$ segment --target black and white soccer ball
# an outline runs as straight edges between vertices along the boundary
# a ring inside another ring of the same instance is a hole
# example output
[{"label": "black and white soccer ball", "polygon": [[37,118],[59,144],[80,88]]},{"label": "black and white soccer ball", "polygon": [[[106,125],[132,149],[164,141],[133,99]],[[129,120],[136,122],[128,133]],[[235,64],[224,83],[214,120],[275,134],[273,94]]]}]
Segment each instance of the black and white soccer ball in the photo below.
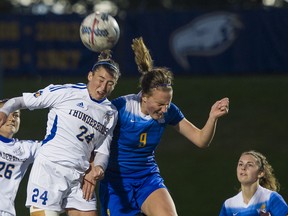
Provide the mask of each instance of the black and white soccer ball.
[{"label": "black and white soccer ball", "polygon": [[113,48],[117,43],[119,39],[120,33],[120,29],[118,24],[114,17],[106,13],[95,12],[95,13],[90,14],[84,18],[81,24],[80,29],[80,37],[83,44],[90,50],[96,52],[100,52],[104,50]]}]

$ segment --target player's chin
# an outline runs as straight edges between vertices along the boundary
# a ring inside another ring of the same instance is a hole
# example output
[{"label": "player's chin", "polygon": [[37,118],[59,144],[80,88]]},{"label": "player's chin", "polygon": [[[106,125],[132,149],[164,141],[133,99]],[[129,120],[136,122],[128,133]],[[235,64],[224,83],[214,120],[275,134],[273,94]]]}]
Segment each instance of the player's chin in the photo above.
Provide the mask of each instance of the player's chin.
[{"label": "player's chin", "polygon": [[105,93],[106,94],[102,93],[104,94],[98,93],[97,94],[95,98],[96,100],[100,101],[107,97],[107,94]]},{"label": "player's chin", "polygon": [[154,113],[152,117],[154,120],[158,120],[163,118],[163,114],[156,113],[155,114]]}]

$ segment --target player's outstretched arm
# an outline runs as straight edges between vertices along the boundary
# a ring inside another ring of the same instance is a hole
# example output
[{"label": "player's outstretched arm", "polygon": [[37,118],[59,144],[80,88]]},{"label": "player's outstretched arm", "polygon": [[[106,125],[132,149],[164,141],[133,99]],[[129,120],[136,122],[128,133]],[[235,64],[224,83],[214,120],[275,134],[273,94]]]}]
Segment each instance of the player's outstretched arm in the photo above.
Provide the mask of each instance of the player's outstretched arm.
[{"label": "player's outstretched arm", "polygon": [[7,114],[2,111],[1,110],[0,108],[0,126],[1,128],[3,124],[4,125],[7,120]]},{"label": "player's outstretched arm", "polygon": [[9,114],[17,110],[26,108],[24,101],[22,97],[18,97],[10,99],[2,106],[4,107],[0,108],[0,127],[5,123]]},{"label": "player's outstretched arm", "polygon": [[229,108],[229,99],[227,98],[223,98],[223,99],[216,101],[212,106],[209,115],[209,117],[204,127],[201,129],[198,128],[185,118],[178,123],[175,127],[175,129],[198,147],[203,148],[208,147],[212,140],[214,136],[216,128],[218,118],[228,114]]}]

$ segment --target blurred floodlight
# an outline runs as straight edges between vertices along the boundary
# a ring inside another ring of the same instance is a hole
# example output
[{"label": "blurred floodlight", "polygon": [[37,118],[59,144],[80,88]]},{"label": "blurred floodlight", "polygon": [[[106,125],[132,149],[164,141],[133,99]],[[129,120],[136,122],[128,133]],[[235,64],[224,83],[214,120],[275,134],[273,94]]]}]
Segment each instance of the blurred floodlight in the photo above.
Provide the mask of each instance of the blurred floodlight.
[{"label": "blurred floodlight", "polygon": [[18,1],[19,3],[20,4],[24,6],[28,6],[34,1],[32,0],[20,0]]},{"label": "blurred floodlight", "polygon": [[52,12],[56,14],[64,14],[65,12],[66,6],[67,6],[65,1],[59,1],[55,3],[52,7]]},{"label": "blurred floodlight", "polygon": [[116,16],[118,12],[118,8],[116,4],[110,1],[102,1],[94,5],[94,11],[97,11],[107,13],[113,16]]},{"label": "blurred floodlight", "polygon": [[50,9],[48,8],[50,7],[44,4],[36,4],[34,5],[33,5],[31,9],[33,15],[34,14],[39,15],[43,15],[48,13]]},{"label": "blurred floodlight", "polygon": [[274,6],[275,4],[275,0],[262,0],[263,4],[263,5],[268,6]]},{"label": "blurred floodlight", "polygon": [[52,6],[54,4],[54,0],[43,0],[43,3],[46,5]]},{"label": "blurred floodlight", "polygon": [[87,12],[87,10],[85,4],[83,2],[79,2],[75,4],[72,6],[72,11],[78,14],[86,14]]}]

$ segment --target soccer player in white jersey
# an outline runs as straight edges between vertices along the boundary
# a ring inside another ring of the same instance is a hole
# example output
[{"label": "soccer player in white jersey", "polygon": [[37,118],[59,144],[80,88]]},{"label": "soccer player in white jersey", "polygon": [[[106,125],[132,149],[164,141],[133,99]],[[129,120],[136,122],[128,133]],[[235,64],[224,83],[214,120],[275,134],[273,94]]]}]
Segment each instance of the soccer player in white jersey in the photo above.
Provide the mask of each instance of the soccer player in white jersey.
[{"label": "soccer player in white jersey", "polygon": [[[19,140],[12,137],[17,133],[19,129],[20,123],[20,110],[16,110],[16,111],[10,114],[9,115],[5,124],[0,127],[0,216],[16,216],[16,213],[14,203],[15,199],[20,183],[24,176],[30,164],[34,161],[37,151],[41,147],[41,142],[29,140]],[[0,109],[2,106],[8,100],[0,100]]]},{"label": "soccer player in white jersey", "polygon": [[[112,133],[116,123],[118,114],[116,109],[107,98],[114,88],[120,75],[119,66],[111,57],[110,51],[105,51],[99,54],[98,60],[88,74],[88,84],[78,84],[50,85],[34,93],[24,93],[22,97],[11,99],[7,102],[0,113],[0,123],[5,121],[5,115],[17,108],[27,108],[31,110],[36,109],[49,108],[46,135],[41,148],[32,168],[28,182],[27,193],[26,206],[30,207],[30,216],[51,216],[58,215],[65,210],[69,216],[93,216],[97,215],[96,208],[96,197],[94,192],[92,200],[87,201],[82,197],[84,196],[81,186],[85,172],[91,170],[93,178],[87,181],[94,183],[102,177],[107,164],[105,164],[109,155],[110,142],[112,138]],[[89,165],[91,154],[95,154],[94,162]]]},{"label": "soccer player in white jersey", "polygon": [[111,101],[118,108],[118,121],[114,131],[113,142],[112,140],[109,162],[104,178],[100,183],[100,188],[99,193],[101,204],[102,216],[133,216],[138,215],[141,211],[146,215],[155,215],[176,216],[177,212],[172,198],[165,185],[154,156],[154,151],[157,147],[159,143],[166,126],[171,125],[180,133],[197,146],[202,148],[208,147],[213,138],[218,118],[227,114],[228,110],[229,102],[228,98],[224,98],[218,101],[212,106],[208,120],[203,128],[199,129],[186,119],[180,110],[175,104],[171,102],[173,93],[172,85],[173,77],[172,73],[167,68],[157,67],[153,67],[152,60],[148,50],[145,45],[142,38],[133,40],[132,47],[135,54],[135,59],[139,70],[142,74],[140,79],[141,93],[122,96]]},{"label": "soccer player in white jersey", "polygon": [[241,188],[239,193],[233,197],[226,200],[223,205],[221,211],[219,215],[222,216],[282,216],[288,216],[288,208],[287,204],[279,193],[280,185],[274,175],[272,166],[268,162],[265,156],[259,152],[253,151],[248,151],[241,154],[237,167],[237,178],[241,185]]}]

